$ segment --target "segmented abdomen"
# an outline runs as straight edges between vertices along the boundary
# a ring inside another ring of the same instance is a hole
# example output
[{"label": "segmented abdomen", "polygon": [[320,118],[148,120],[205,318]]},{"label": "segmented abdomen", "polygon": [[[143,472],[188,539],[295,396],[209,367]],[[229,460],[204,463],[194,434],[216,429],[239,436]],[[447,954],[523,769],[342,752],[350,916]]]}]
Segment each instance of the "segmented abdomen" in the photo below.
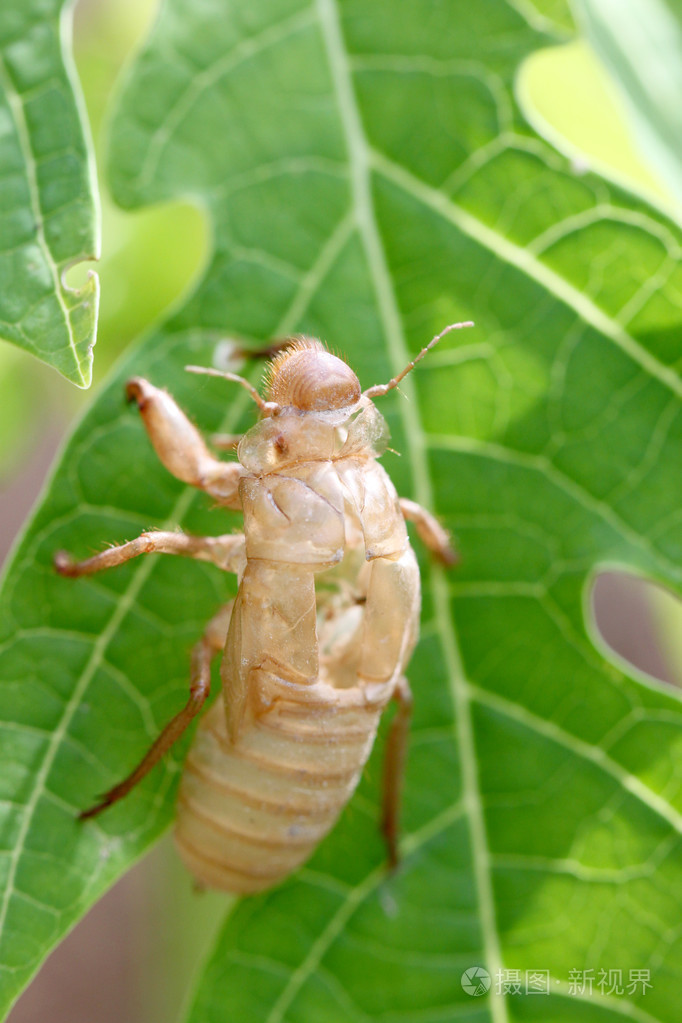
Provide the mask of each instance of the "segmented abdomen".
[{"label": "segmented abdomen", "polygon": [[369,705],[362,699],[338,707],[337,691],[318,685],[313,702],[296,703],[280,701],[247,724],[233,745],[227,735],[223,702],[218,699],[200,724],[185,766],[178,799],[178,813],[175,837],[181,856],[194,875],[208,886],[243,894],[253,893],[273,886],[305,862],[334,823],[356,787],[374,741],[380,714],[389,696]]}]

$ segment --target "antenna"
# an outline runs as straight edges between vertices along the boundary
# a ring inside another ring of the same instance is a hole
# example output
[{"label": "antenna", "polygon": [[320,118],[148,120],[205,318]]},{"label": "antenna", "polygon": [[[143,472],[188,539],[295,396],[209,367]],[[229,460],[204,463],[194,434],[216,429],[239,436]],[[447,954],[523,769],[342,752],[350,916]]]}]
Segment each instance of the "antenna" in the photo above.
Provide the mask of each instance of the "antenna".
[{"label": "antenna", "polygon": [[384,395],[397,386],[402,380],[428,352],[432,348],[447,334],[453,330],[475,326],[472,321],[465,321],[448,325],[426,345],[414,359],[395,377],[391,379],[388,383],[374,386],[364,391],[362,396],[370,398]]},{"label": "antenna", "polygon": [[265,416],[270,416],[279,412],[282,406],[274,402],[265,401],[254,386],[246,379],[236,374],[211,368],[192,365],[188,365],[184,367],[186,371],[197,374],[202,374],[222,378],[239,384],[248,391],[251,397]]}]

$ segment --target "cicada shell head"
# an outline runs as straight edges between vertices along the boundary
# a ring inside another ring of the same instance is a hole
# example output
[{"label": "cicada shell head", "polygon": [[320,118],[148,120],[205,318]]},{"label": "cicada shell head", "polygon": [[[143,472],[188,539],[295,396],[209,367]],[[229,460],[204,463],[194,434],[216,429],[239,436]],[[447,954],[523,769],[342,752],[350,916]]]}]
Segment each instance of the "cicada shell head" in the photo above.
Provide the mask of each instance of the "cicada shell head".
[{"label": "cicada shell head", "polygon": [[292,407],[301,412],[325,413],[354,408],[360,402],[362,395],[360,383],[356,375],[346,362],[329,352],[319,340],[310,337],[302,336],[293,339],[290,345],[277,355],[267,368],[265,386],[268,399],[284,408]]}]

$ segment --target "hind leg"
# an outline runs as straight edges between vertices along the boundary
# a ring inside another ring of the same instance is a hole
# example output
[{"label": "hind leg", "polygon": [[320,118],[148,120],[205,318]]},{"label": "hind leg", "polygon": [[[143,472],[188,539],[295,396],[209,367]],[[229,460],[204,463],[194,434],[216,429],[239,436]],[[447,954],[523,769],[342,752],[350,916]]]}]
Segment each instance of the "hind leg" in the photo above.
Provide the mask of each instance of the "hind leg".
[{"label": "hind leg", "polygon": [[452,546],[450,537],[448,533],[431,513],[414,501],[400,497],[399,502],[402,513],[406,521],[414,523],[417,533],[421,540],[439,561],[446,566],[451,566],[457,564],[459,556]]},{"label": "hind leg", "polygon": [[387,845],[389,868],[394,869],[398,863],[398,841],[400,825],[400,811],[410,726],[412,714],[413,700],[408,681],[404,676],[397,681],[393,696],[398,705],[389,733],[385,752],[383,786],[383,807],[381,828]]},{"label": "hind leg", "polygon": [[93,817],[128,794],[151,770],[176,741],[180,738],[193,719],[201,710],[210,692],[211,675],[210,671],[212,658],[223,649],[233,608],[231,603],[223,606],[209,622],[203,635],[192,651],[190,678],[190,695],[186,705],[165,727],[137,766],[127,777],[104,794],[97,804],[79,814],[80,820]]}]

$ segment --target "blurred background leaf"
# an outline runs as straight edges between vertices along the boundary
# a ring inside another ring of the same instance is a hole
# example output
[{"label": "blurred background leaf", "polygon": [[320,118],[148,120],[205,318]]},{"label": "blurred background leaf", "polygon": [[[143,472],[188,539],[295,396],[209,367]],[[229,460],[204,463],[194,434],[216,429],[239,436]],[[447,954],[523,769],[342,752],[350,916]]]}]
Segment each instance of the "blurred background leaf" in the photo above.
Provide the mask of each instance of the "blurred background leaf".
[{"label": "blurred background leaf", "polygon": [[628,110],[643,157],[676,200],[678,220],[682,206],[682,48],[682,3],[678,0],[575,0],[576,12],[586,37],[606,67]]}]

